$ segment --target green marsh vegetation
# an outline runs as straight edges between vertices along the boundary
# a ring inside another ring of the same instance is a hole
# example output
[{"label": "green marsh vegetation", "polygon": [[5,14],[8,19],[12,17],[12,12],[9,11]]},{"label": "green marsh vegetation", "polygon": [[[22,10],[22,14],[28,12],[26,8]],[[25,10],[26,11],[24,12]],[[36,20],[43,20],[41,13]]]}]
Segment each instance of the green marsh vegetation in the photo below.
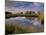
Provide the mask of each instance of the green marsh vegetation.
[{"label": "green marsh vegetation", "polygon": [[14,24],[6,24],[5,27],[5,34],[18,34],[29,33],[41,32],[45,31],[44,30],[43,27],[39,29],[37,29],[33,26],[25,28],[24,27],[17,24],[13,25]]},{"label": "green marsh vegetation", "polygon": [[17,33],[15,34],[20,33],[18,34],[22,33],[26,33],[28,31],[21,26],[17,24],[16,25],[10,24],[6,24],[5,27],[5,33],[8,34],[13,34]]}]

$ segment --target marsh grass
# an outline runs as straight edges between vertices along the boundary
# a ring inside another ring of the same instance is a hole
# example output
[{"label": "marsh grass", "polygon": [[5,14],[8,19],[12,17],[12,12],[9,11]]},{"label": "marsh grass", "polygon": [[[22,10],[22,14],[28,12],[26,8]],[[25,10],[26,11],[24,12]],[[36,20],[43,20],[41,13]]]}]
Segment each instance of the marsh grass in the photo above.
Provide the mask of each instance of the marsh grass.
[{"label": "marsh grass", "polygon": [[19,34],[30,33],[42,32],[44,32],[44,28],[43,27],[39,29],[37,29],[33,26],[25,28],[17,24],[13,25],[15,24],[6,24],[5,27],[5,33],[6,35],[9,34]]},{"label": "marsh grass", "polygon": [[8,24],[6,24],[5,27],[5,34],[13,34],[17,33],[15,34],[26,33],[27,32],[25,28],[24,30],[23,27],[18,25]]}]

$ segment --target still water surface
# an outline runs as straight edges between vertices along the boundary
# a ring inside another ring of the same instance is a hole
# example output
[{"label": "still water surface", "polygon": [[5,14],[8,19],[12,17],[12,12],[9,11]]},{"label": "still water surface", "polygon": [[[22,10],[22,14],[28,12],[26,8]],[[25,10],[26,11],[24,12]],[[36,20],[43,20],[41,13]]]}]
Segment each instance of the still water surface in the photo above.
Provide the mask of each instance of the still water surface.
[{"label": "still water surface", "polygon": [[25,17],[13,17],[15,18],[10,18],[5,20],[6,24],[9,23],[18,24],[24,26],[31,26],[32,24],[37,27],[41,27],[41,22],[37,19],[39,18],[33,18],[33,17],[30,19],[29,19]]}]

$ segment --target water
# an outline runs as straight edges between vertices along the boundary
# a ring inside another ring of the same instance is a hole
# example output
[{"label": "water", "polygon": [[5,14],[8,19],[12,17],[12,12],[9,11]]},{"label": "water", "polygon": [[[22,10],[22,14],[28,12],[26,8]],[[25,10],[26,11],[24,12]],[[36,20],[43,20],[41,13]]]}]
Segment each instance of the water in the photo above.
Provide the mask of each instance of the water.
[{"label": "water", "polygon": [[32,24],[36,27],[41,27],[41,22],[36,18],[32,18],[34,19],[30,20],[25,17],[15,17],[13,18],[7,19],[5,20],[6,24],[9,23],[18,24],[24,26],[31,26]]}]

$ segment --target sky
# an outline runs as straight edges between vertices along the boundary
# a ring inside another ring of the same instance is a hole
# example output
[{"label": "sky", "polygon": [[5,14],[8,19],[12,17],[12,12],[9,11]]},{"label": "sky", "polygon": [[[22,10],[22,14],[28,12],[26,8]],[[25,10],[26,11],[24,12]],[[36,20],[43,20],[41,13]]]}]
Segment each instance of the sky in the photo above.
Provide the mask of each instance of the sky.
[{"label": "sky", "polygon": [[5,10],[8,11],[15,13],[16,12],[20,12],[31,11],[37,11],[44,10],[44,3],[36,2],[29,2],[17,1],[7,1],[5,4]]}]

